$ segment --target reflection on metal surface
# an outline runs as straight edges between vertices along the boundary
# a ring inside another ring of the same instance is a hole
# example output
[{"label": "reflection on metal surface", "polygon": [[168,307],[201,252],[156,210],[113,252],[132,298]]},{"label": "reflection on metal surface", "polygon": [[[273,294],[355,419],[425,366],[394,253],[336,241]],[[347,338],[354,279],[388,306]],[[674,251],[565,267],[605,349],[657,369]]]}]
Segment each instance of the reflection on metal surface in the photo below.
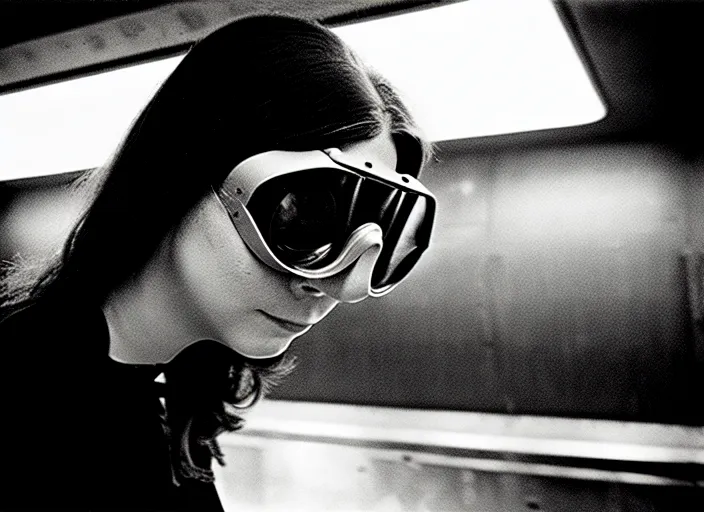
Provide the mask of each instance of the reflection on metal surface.
[{"label": "reflection on metal surface", "polygon": [[[660,425],[633,425],[614,422],[521,417],[437,411],[422,411],[323,404],[265,401],[249,415],[244,431],[220,437],[227,463],[226,467],[214,467],[218,491],[227,512],[328,511],[448,512],[453,511],[508,512],[527,510],[564,510],[613,511],[636,510],[692,512],[702,509],[704,492],[701,482],[688,478],[687,467],[678,475],[656,474],[635,470],[650,467],[629,465],[627,461],[601,465],[581,457],[598,455],[588,450],[601,447],[597,454],[606,455],[613,446],[630,444],[634,452],[647,446],[640,458],[670,458],[702,461],[702,429],[685,429]],[[464,435],[468,439],[475,433],[475,452],[455,443]],[[580,442],[568,458],[560,441]],[[543,453],[542,458],[526,459],[525,454]],[[553,442],[553,457],[545,456]],[[437,451],[440,443],[447,449],[445,454]]]},{"label": "reflection on metal surface", "polygon": [[654,463],[704,464],[704,428],[653,424],[530,416],[519,416],[466,412],[399,409],[394,408],[270,400],[258,405],[247,417],[247,427],[240,434],[223,436],[223,443],[241,443],[242,436],[282,439],[301,439],[335,443],[348,442],[370,446],[388,446],[411,445],[426,448],[444,448],[487,452]]},{"label": "reflection on metal surface", "polygon": [[[257,432],[250,435],[228,435],[220,442],[234,453],[244,449],[283,451],[299,450],[303,453],[315,449],[329,454],[329,465],[334,466],[337,451],[344,448],[352,450],[362,457],[377,461],[384,461],[418,470],[429,467],[449,468],[494,473],[505,473],[591,481],[612,482],[637,485],[664,486],[691,486],[704,487],[704,481],[700,482],[679,478],[629,471],[611,470],[588,467],[577,467],[554,464],[518,461],[501,458],[484,458],[423,452],[421,448],[416,447],[412,450],[402,450],[387,448],[371,448],[363,444],[352,446],[343,444],[344,439],[334,438],[341,444],[337,444],[329,438],[325,440],[318,436],[312,436],[307,440],[302,440],[304,435],[294,439],[287,437],[277,438],[262,432]],[[292,460],[302,460],[290,453]],[[524,440],[528,450],[530,441]]]}]

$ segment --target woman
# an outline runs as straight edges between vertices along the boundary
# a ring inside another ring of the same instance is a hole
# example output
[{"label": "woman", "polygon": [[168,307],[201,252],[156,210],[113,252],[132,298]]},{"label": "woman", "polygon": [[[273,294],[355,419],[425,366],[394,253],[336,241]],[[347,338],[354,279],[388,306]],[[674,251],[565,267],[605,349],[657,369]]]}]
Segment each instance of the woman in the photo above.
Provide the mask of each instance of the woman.
[{"label": "woman", "polygon": [[[37,266],[15,265],[4,276],[0,340],[3,399],[3,475],[0,484],[0,508],[187,510],[221,510],[209,470],[212,458],[223,461],[215,436],[242,426],[237,411],[252,405],[293,366],[286,348],[339,304],[386,293],[405,277],[428,243],[434,210],[433,197],[415,180],[430,151],[391,85],[365,67],[334,34],[318,24],[284,16],[246,17],[214,32],[194,46],[141,113],[108,164],[83,176],[78,185],[86,204],[61,253]],[[166,385],[153,382],[163,372]]]}]

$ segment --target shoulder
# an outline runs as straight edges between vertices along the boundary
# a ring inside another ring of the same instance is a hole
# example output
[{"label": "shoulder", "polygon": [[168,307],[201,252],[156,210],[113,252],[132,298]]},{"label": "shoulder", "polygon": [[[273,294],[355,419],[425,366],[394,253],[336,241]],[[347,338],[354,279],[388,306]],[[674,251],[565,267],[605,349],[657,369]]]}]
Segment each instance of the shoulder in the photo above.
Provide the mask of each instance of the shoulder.
[{"label": "shoulder", "polygon": [[107,325],[99,307],[86,304],[68,297],[42,299],[14,310],[0,322],[0,363],[4,366],[11,364],[10,357],[21,357],[26,363],[28,358],[35,364],[41,365],[42,361],[54,364],[65,359],[74,359],[78,356],[85,357],[107,353],[109,342]]},{"label": "shoulder", "polygon": [[[94,404],[98,403],[101,390],[94,377],[101,367],[93,355],[101,352],[100,345],[109,341],[102,333],[100,309],[85,307],[65,298],[57,301],[40,300],[16,310],[0,321],[0,400],[2,404],[2,420],[0,424],[0,447],[3,467],[12,469],[4,473],[0,487],[0,509],[18,504],[20,508],[35,506],[39,509],[50,510],[48,500],[57,503],[72,503],[90,495],[82,484],[86,480],[75,476],[90,468],[100,420],[95,420]],[[37,474],[37,466],[58,464],[61,469],[42,481],[42,493],[37,493],[34,479],[26,476]]]},{"label": "shoulder", "polygon": [[[24,429],[41,423],[41,414],[50,417],[79,412],[84,403],[97,389],[95,385],[85,385],[95,381],[107,358],[109,343],[108,332],[100,309],[80,307],[68,299],[56,301],[41,300],[15,311],[0,323],[0,399],[4,403],[5,418],[13,417],[13,428]],[[42,408],[36,408],[40,399]]]}]

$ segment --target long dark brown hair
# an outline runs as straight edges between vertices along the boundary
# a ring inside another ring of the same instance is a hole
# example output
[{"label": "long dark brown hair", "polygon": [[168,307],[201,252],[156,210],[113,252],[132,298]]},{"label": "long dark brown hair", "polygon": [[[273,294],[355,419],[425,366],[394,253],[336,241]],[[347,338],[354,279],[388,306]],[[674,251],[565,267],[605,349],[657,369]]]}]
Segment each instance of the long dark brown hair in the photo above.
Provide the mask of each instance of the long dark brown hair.
[{"label": "long dark brown hair", "polygon": [[[236,164],[254,154],[274,149],[305,150],[347,146],[390,130],[397,149],[399,172],[417,175],[431,152],[397,93],[379,74],[366,67],[336,35],[318,23],[286,16],[262,15],[239,19],[197,42],[136,119],[120,146],[104,166],[84,174],[78,184],[86,204],[61,251],[35,266],[15,264],[7,270],[2,283],[0,316],[45,297],[69,295],[92,304],[102,304],[110,293],[144,266],[170,229],[176,225],[212,187],[218,185]],[[209,467],[213,456],[223,462],[215,437],[222,432],[239,429],[243,423],[236,406],[257,401],[293,366],[288,356],[263,363],[247,360],[217,344],[198,344],[184,351],[167,367],[167,421],[177,478],[213,479]]]}]

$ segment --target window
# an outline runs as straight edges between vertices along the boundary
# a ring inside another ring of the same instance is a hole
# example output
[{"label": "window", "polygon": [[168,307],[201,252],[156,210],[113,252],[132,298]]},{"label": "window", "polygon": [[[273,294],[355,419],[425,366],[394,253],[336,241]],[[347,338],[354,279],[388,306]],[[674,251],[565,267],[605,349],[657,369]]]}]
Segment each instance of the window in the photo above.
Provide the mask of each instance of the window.
[{"label": "window", "polygon": [[[472,0],[397,16],[341,27],[334,29],[369,63],[390,79],[401,91],[430,139],[437,141],[577,125],[593,122],[605,116],[605,109],[550,0]],[[159,85],[178,63],[181,57],[165,59],[6,95],[0,97],[0,180],[74,171],[98,166],[108,157],[131,122]]]}]

